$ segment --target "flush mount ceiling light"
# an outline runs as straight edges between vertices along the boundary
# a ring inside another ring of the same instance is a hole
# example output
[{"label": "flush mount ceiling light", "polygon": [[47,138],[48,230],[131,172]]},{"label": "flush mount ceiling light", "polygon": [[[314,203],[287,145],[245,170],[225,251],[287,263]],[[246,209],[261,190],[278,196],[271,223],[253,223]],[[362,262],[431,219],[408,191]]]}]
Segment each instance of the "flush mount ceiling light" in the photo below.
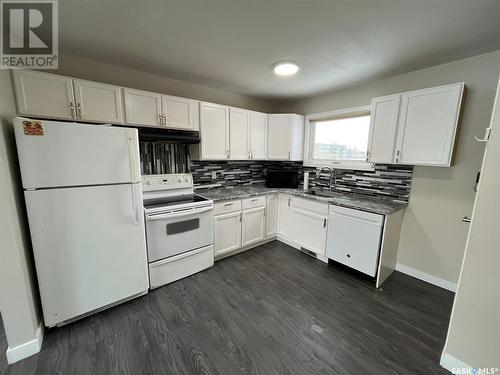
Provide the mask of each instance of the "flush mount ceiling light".
[{"label": "flush mount ceiling light", "polygon": [[281,61],[283,62],[279,62],[274,65],[274,73],[279,76],[291,76],[297,73],[299,69],[299,66],[295,63],[291,61]]}]

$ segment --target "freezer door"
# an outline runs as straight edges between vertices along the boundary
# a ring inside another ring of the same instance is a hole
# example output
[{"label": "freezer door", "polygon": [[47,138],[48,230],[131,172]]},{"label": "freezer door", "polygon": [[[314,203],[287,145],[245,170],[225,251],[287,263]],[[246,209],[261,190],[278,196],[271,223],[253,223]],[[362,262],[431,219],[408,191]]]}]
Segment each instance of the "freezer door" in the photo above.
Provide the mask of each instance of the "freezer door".
[{"label": "freezer door", "polygon": [[148,286],[147,259],[141,189],[139,184],[115,185],[26,191],[25,195],[37,274],[45,323],[49,327],[146,291]]},{"label": "freezer door", "polygon": [[34,120],[17,117],[14,121],[14,128],[24,189],[36,188],[97,185],[116,183],[131,183],[140,181],[140,173],[137,129],[114,127],[103,125],[95,125]]}]

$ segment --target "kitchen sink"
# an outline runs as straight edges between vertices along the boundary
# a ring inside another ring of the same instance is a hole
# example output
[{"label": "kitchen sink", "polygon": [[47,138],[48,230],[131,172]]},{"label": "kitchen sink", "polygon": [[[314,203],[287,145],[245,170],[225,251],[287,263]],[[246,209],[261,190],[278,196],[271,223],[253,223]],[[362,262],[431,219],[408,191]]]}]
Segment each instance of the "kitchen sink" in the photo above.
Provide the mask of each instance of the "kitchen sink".
[{"label": "kitchen sink", "polygon": [[306,193],[307,194],[315,196],[328,197],[332,198],[337,197],[339,197],[343,195],[344,194],[339,192],[323,191],[317,191],[313,190]]}]

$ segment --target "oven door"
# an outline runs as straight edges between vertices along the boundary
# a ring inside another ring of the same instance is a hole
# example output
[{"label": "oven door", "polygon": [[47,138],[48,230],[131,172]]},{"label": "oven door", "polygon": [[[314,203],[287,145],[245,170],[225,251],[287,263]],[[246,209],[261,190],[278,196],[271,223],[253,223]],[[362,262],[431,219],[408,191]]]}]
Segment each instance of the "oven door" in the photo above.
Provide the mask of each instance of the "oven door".
[{"label": "oven door", "polygon": [[213,244],[213,206],[208,207],[189,208],[170,211],[170,212],[151,214],[146,214],[147,247],[149,262],[152,262],[206,246]]}]

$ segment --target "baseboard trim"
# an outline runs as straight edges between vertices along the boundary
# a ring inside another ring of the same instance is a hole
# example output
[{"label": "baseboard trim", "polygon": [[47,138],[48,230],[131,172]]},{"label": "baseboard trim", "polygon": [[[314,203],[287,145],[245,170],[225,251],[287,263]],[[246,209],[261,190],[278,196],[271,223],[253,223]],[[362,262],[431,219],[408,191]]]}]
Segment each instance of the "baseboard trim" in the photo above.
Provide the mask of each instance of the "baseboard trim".
[{"label": "baseboard trim", "polygon": [[37,353],[41,350],[44,334],[44,328],[43,321],[41,321],[37,329],[35,339],[32,340],[12,348],[8,347],[6,354],[8,363],[12,364],[28,357]]},{"label": "baseboard trim", "polygon": [[456,292],[457,284],[437,277],[426,273],[398,263],[397,263],[395,269],[398,271],[413,277],[434,285],[450,291],[452,292]]},{"label": "baseboard trim", "polygon": [[459,373],[463,373],[461,372],[457,372],[457,369],[469,369],[473,367],[469,365],[448,354],[443,352],[440,361],[440,366],[454,374]]}]

